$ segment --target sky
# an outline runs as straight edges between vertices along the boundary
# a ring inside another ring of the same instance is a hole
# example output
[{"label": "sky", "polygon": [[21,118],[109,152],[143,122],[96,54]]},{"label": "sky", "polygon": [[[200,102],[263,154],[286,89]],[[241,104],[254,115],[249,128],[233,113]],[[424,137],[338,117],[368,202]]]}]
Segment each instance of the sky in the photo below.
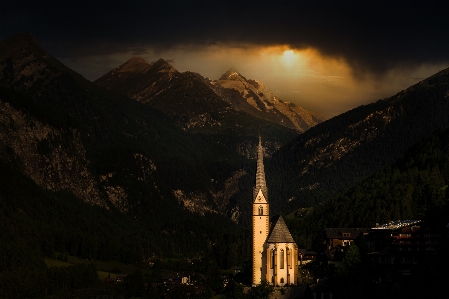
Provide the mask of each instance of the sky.
[{"label": "sky", "polygon": [[94,80],[133,57],[138,56],[150,62],[162,58],[168,61],[179,71],[193,71],[211,79],[217,79],[232,66],[245,77],[261,81],[282,100],[292,102],[325,118],[334,116],[356,107],[388,97],[449,66],[449,1],[376,0],[278,1],[169,1],[109,1],[99,0],[81,1],[59,0],[48,1],[32,0],[0,0],[0,40],[25,31],[31,33],[45,49],[65,64],[90,80]]}]

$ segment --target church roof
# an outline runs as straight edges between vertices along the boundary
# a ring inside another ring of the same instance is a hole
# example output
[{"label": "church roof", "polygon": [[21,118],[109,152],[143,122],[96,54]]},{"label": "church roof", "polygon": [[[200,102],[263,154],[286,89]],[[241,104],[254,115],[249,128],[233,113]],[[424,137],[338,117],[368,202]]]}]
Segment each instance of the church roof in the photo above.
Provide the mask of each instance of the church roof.
[{"label": "church roof", "polygon": [[256,179],[256,183],[253,189],[253,201],[254,203],[259,192],[260,189],[265,198],[265,200],[268,200],[268,189],[266,185],[265,174],[264,170],[263,157],[263,149],[261,139],[259,135],[259,139],[257,155],[257,162]]},{"label": "church roof", "polygon": [[295,242],[281,215],[274,217],[272,223],[275,223],[274,224],[267,239],[267,243],[295,243]]},{"label": "church roof", "polygon": [[257,163],[256,182],[256,188],[260,189],[261,188],[265,187],[266,189],[266,184],[264,168],[263,159],[263,148],[261,142],[261,138],[259,135],[259,140],[257,158]]}]

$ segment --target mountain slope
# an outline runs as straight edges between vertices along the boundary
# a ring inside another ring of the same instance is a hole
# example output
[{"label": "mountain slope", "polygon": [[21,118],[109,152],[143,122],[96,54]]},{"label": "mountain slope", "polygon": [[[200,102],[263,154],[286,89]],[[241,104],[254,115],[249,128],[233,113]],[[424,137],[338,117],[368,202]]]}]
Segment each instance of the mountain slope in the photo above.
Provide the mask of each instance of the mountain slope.
[{"label": "mountain slope", "polygon": [[246,113],[238,111],[212,91],[205,83],[205,79],[197,74],[189,72],[180,73],[168,63],[162,59],[150,64],[141,58],[133,58],[96,80],[95,83],[109,90],[122,93],[138,101],[160,110],[174,121],[176,125],[189,132],[201,134],[203,139],[208,142],[212,139],[211,146],[217,143],[224,144],[225,140],[227,145],[232,151],[247,157],[254,157],[258,133],[263,134],[268,153],[272,153],[285,143],[291,140],[297,133],[284,127],[262,119],[255,118]]},{"label": "mountain slope", "polygon": [[[159,239],[158,246],[138,249],[141,258],[153,253],[178,254],[196,254],[206,251],[209,243],[216,244],[216,238],[228,231],[235,231],[236,227],[226,216],[226,210],[221,210],[210,193],[214,188],[209,172],[214,160],[211,149],[197,136],[185,132],[173,124],[172,120],[159,111],[122,95],[105,90],[64,66],[41,47],[30,34],[21,34],[0,42],[0,108],[2,112],[0,116],[0,153],[1,171],[13,171],[28,179],[46,192],[69,195],[64,197],[68,202],[80,200],[92,205],[97,205],[113,214],[118,211]],[[63,217],[68,217],[70,210],[66,209]],[[121,226],[125,231],[132,227]],[[6,187],[1,184],[0,191]],[[231,175],[233,170],[227,169]]]},{"label": "mountain slope", "polygon": [[278,205],[282,209],[289,209],[313,204],[327,199],[368,176],[381,167],[393,162],[410,146],[433,133],[437,128],[447,128],[449,124],[449,69],[445,69],[413,86],[400,92],[394,96],[368,105],[359,107],[340,115],[312,128],[278,151],[273,157],[267,172],[268,180],[272,180],[275,187],[271,189],[275,198],[279,199]]},{"label": "mountain slope", "polygon": [[[416,236],[412,225],[412,237],[408,238],[402,234],[386,242],[385,237],[392,237],[388,230],[381,233],[372,232],[355,240],[362,262],[359,267],[363,270],[357,273],[360,278],[359,284],[364,285],[364,292],[353,296],[352,298],[365,298],[367,294],[375,294],[368,298],[394,298],[397,294],[394,288],[388,288],[389,282],[372,283],[372,279],[388,271],[392,271],[391,279],[403,289],[408,291],[407,298],[421,298],[425,297],[440,298],[447,294],[444,274],[449,264],[447,254],[449,247],[448,229],[449,214],[449,129],[437,131],[409,149],[394,163],[383,168],[354,186],[323,204],[312,209],[307,209],[308,213],[298,218],[287,218],[286,220],[298,245],[319,251],[326,250],[323,246],[323,233],[327,227],[349,228],[372,228],[379,224],[394,222],[400,220],[423,220],[415,225],[419,232]],[[371,259],[369,255],[391,255],[394,266]],[[393,274],[403,266],[410,271],[407,276]],[[414,263],[404,263],[404,256],[414,256]],[[423,291],[422,283],[429,287]],[[337,277],[331,274],[330,281]],[[379,284],[385,286],[379,289]]]},{"label": "mountain slope", "polygon": [[440,130],[411,147],[392,164],[387,166],[315,209],[302,219],[295,218],[289,221],[296,222],[294,235],[306,246],[318,248],[322,247],[322,233],[325,227],[375,227],[376,223],[386,223],[400,219],[418,219],[423,220],[439,228],[444,228],[449,220],[449,128],[444,131]]},{"label": "mountain slope", "polygon": [[282,101],[274,94],[262,83],[256,80],[247,79],[232,68],[223,74],[219,80],[206,80],[210,87],[222,98],[226,101],[234,108],[240,111],[244,111],[255,117],[273,122],[296,130],[301,133],[322,121],[303,108],[292,103]]},{"label": "mountain slope", "polygon": [[[47,118],[40,120],[34,116],[21,110],[22,107],[10,99],[22,100],[22,103],[31,100],[4,88],[0,87],[0,139],[0,159],[8,162],[21,169],[23,173],[39,185],[44,186],[49,190],[56,191],[70,191],[79,198],[89,203],[107,207],[107,203],[101,195],[97,180],[92,172],[91,164],[86,155],[86,150],[81,139],[81,134],[77,128],[65,128],[63,123]],[[44,106],[39,109],[48,108]]]}]

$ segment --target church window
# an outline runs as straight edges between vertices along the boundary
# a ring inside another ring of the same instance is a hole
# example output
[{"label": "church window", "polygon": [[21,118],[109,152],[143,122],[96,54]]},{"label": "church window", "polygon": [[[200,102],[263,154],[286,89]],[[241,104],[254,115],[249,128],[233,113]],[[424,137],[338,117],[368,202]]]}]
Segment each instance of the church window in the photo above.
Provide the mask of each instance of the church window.
[{"label": "church window", "polygon": [[280,281],[280,283],[284,283],[284,278],[281,278]]},{"label": "church window", "polygon": [[280,258],[279,256],[280,262],[280,269],[284,269],[284,251],[282,248],[280,251]]},{"label": "church window", "polygon": [[263,215],[263,207],[261,206],[259,206],[259,215]]},{"label": "church window", "polygon": [[292,269],[292,259],[291,261],[292,256],[291,252],[292,250],[288,248],[286,248],[287,256],[287,267],[291,269]]},{"label": "church window", "polygon": [[274,268],[275,260],[275,252],[273,248],[271,251],[271,258],[270,256],[271,263],[270,268],[272,269]]}]

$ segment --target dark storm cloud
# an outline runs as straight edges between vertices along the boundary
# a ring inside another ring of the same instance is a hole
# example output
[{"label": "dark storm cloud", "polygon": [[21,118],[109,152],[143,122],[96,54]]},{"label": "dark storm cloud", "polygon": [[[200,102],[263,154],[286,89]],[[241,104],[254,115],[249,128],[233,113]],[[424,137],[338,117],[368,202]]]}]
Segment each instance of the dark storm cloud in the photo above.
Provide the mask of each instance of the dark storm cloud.
[{"label": "dark storm cloud", "polygon": [[2,38],[24,31],[30,32],[55,56],[69,58],[124,52],[144,53],[149,46],[161,50],[188,44],[200,47],[218,43],[230,43],[263,46],[286,44],[298,48],[314,47],[325,55],[344,58],[355,71],[381,74],[395,67],[414,66],[424,63],[440,63],[449,61],[449,24],[448,20],[449,1],[307,1],[253,1],[249,2],[195,1],[84,1],[2,1],[0,37]]}]

